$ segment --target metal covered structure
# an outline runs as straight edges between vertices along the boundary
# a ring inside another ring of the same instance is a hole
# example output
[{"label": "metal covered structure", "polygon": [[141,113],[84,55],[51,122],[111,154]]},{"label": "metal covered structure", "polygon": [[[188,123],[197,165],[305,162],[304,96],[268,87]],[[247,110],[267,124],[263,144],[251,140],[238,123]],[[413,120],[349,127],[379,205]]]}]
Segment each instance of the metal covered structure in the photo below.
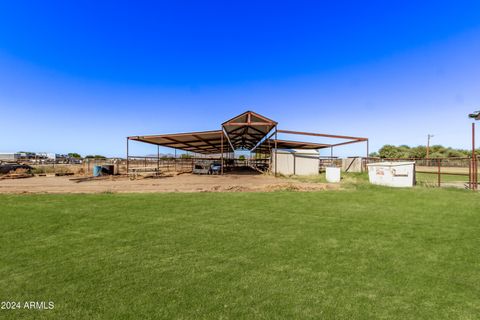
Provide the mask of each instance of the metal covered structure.
[{"label": "metal covered structure", "polygon": [[[307,132],[286,130],[279,130],[277,122],[264,116],[252,111],[247,111],[222,123],[219,130],[168,134],[153,135],[131,136],[127,137],[127,173],[129,162],[129,140],[142,142],[164,147],[168,147],[181,150],[204,155],[220,155],[223,164],[224,154],[233,152],[237,150],[250,151],[251,153],[267,155],[273,151],[276,158],[278,149],[306,149],[315,150],[327,148],[331,148],[332,152],[334,147],[353,143],[366,142],[367,146],[367,157],[368,155],[368,138]],[[348,140],[346,141],[333,144],[317,143],[302,141],[288,140],[281,140],[277,138],[278,133],[294,135],[321,137]]]}]

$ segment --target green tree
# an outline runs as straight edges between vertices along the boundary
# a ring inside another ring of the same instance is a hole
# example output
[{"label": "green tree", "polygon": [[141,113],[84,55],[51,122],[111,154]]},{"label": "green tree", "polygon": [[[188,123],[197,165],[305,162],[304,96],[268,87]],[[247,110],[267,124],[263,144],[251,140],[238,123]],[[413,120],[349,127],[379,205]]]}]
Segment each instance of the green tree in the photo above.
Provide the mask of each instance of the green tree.
[{"label": "green tree", "polygon": [[445,158],[444,154],[440,152],[432,152],[434,153],[430,153],[429,158],[432,159],[441,158]]},{"label": "green tree", "polygon": [[398,158],[400,154],[400,153],[397,147],[392,145],[384,145],[379,151],[379,156],[382,158]]},{"label": "green tree", "polygon": [[434,145],[430,147],[430,153],[432,154],[436,154],[441,155],[446,154],[446,148],[444,146],[440,145]]},{"label": "green tree", "polygon": [[77,159],[81,158],[81,155],[77,153],[68,153],[68,156],[72,158],[77,158]]},{"label": "green tree", "polygon": [[422,159],[426,157],[426,147],[424,146],[418,146],[413,148],[412,147],[410,154],[411,156],[409,157],[413,158],[417,158]]},{"label": "green tree", "polygon": [[[411,158],[423,159],[426,158],[427,152],[427,148],[424,146],[410,147],[405,145],[397,146],[389,145],[385,145],[379,150],[378,155],[382,158],[396,158],[400,159]],[[430,147],[429,156],[431,158],[441,158],[464,157],[471,157],[471,151],[467,150],[460,149],[456,149],[449,147],[445,147],[441,145],[434,145]],[[374,156],[375,152],[370,155]],[[478,151],[477,149],[477,154],[480,154]]]},{"label": "green tree", "polygon": [[246,159],[244,155],[240,155],[239,158],[239,160],[245,160]]}]

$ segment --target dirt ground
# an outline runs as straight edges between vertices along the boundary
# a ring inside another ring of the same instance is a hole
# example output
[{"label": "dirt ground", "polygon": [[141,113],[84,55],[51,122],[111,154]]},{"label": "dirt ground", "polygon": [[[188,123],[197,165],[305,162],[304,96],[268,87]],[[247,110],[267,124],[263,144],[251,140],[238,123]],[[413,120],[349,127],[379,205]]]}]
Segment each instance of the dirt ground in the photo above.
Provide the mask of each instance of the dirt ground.
[{"label": "dirt ground", "polygon": [[266,175],[247,175],[243,174],[211,175],[180,174],[182,175],[131,180],[125,176],[116,176],[106,177],[101,180],[97,180],[78,182],[73,181],[71,176],[34,177],[21,179],[10,179],[0,180],[0,193],[103,193],[107,192],[120,193],[176,192],[223,192],[256,191],[264,192],[282,190],[314,191],[340,188],[334,184],[308,183],[285,178],[277,178]]}]

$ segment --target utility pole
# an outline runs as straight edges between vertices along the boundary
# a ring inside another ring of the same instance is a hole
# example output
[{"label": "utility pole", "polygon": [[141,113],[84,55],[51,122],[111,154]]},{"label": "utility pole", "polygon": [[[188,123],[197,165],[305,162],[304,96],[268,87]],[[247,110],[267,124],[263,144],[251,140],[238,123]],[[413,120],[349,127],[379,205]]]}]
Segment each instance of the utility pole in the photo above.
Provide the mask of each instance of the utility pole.
[{"label": "utility pole", "polygon": [[477,183],[477,165],[475,147],[475,122],[473,122],[472,125],[472,180],[471,178],[473,185],[472,184],[473,190],[476,190],[478,186]]}]

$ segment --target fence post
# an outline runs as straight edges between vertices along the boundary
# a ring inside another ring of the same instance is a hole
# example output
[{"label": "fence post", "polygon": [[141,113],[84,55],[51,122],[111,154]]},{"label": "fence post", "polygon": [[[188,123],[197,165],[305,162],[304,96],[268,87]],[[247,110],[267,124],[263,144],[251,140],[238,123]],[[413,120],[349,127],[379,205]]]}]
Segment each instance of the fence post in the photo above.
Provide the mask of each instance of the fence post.
[{"label": "fence post", "polygon": [[468,185],[469,189],[472,189],[472,161],[473,160],[469,159],[469,178]]},{"label": "fence post", "polygon": [[474,169],[474,176],[475,190],[479,189],[478,188],[478,163],[476,155],[475,154]]},{"label": "fence post", "polygon": [[129,169],[129,139],[127,136],[126,141],[126,173],[128,177]]},{"label": "fence post", "polygon": [[476,157],[473,157],[471,163],[472,163],[471,176],[472,187],[470,188],[473,190],[477,190],[478,188],[478,165]]}]

